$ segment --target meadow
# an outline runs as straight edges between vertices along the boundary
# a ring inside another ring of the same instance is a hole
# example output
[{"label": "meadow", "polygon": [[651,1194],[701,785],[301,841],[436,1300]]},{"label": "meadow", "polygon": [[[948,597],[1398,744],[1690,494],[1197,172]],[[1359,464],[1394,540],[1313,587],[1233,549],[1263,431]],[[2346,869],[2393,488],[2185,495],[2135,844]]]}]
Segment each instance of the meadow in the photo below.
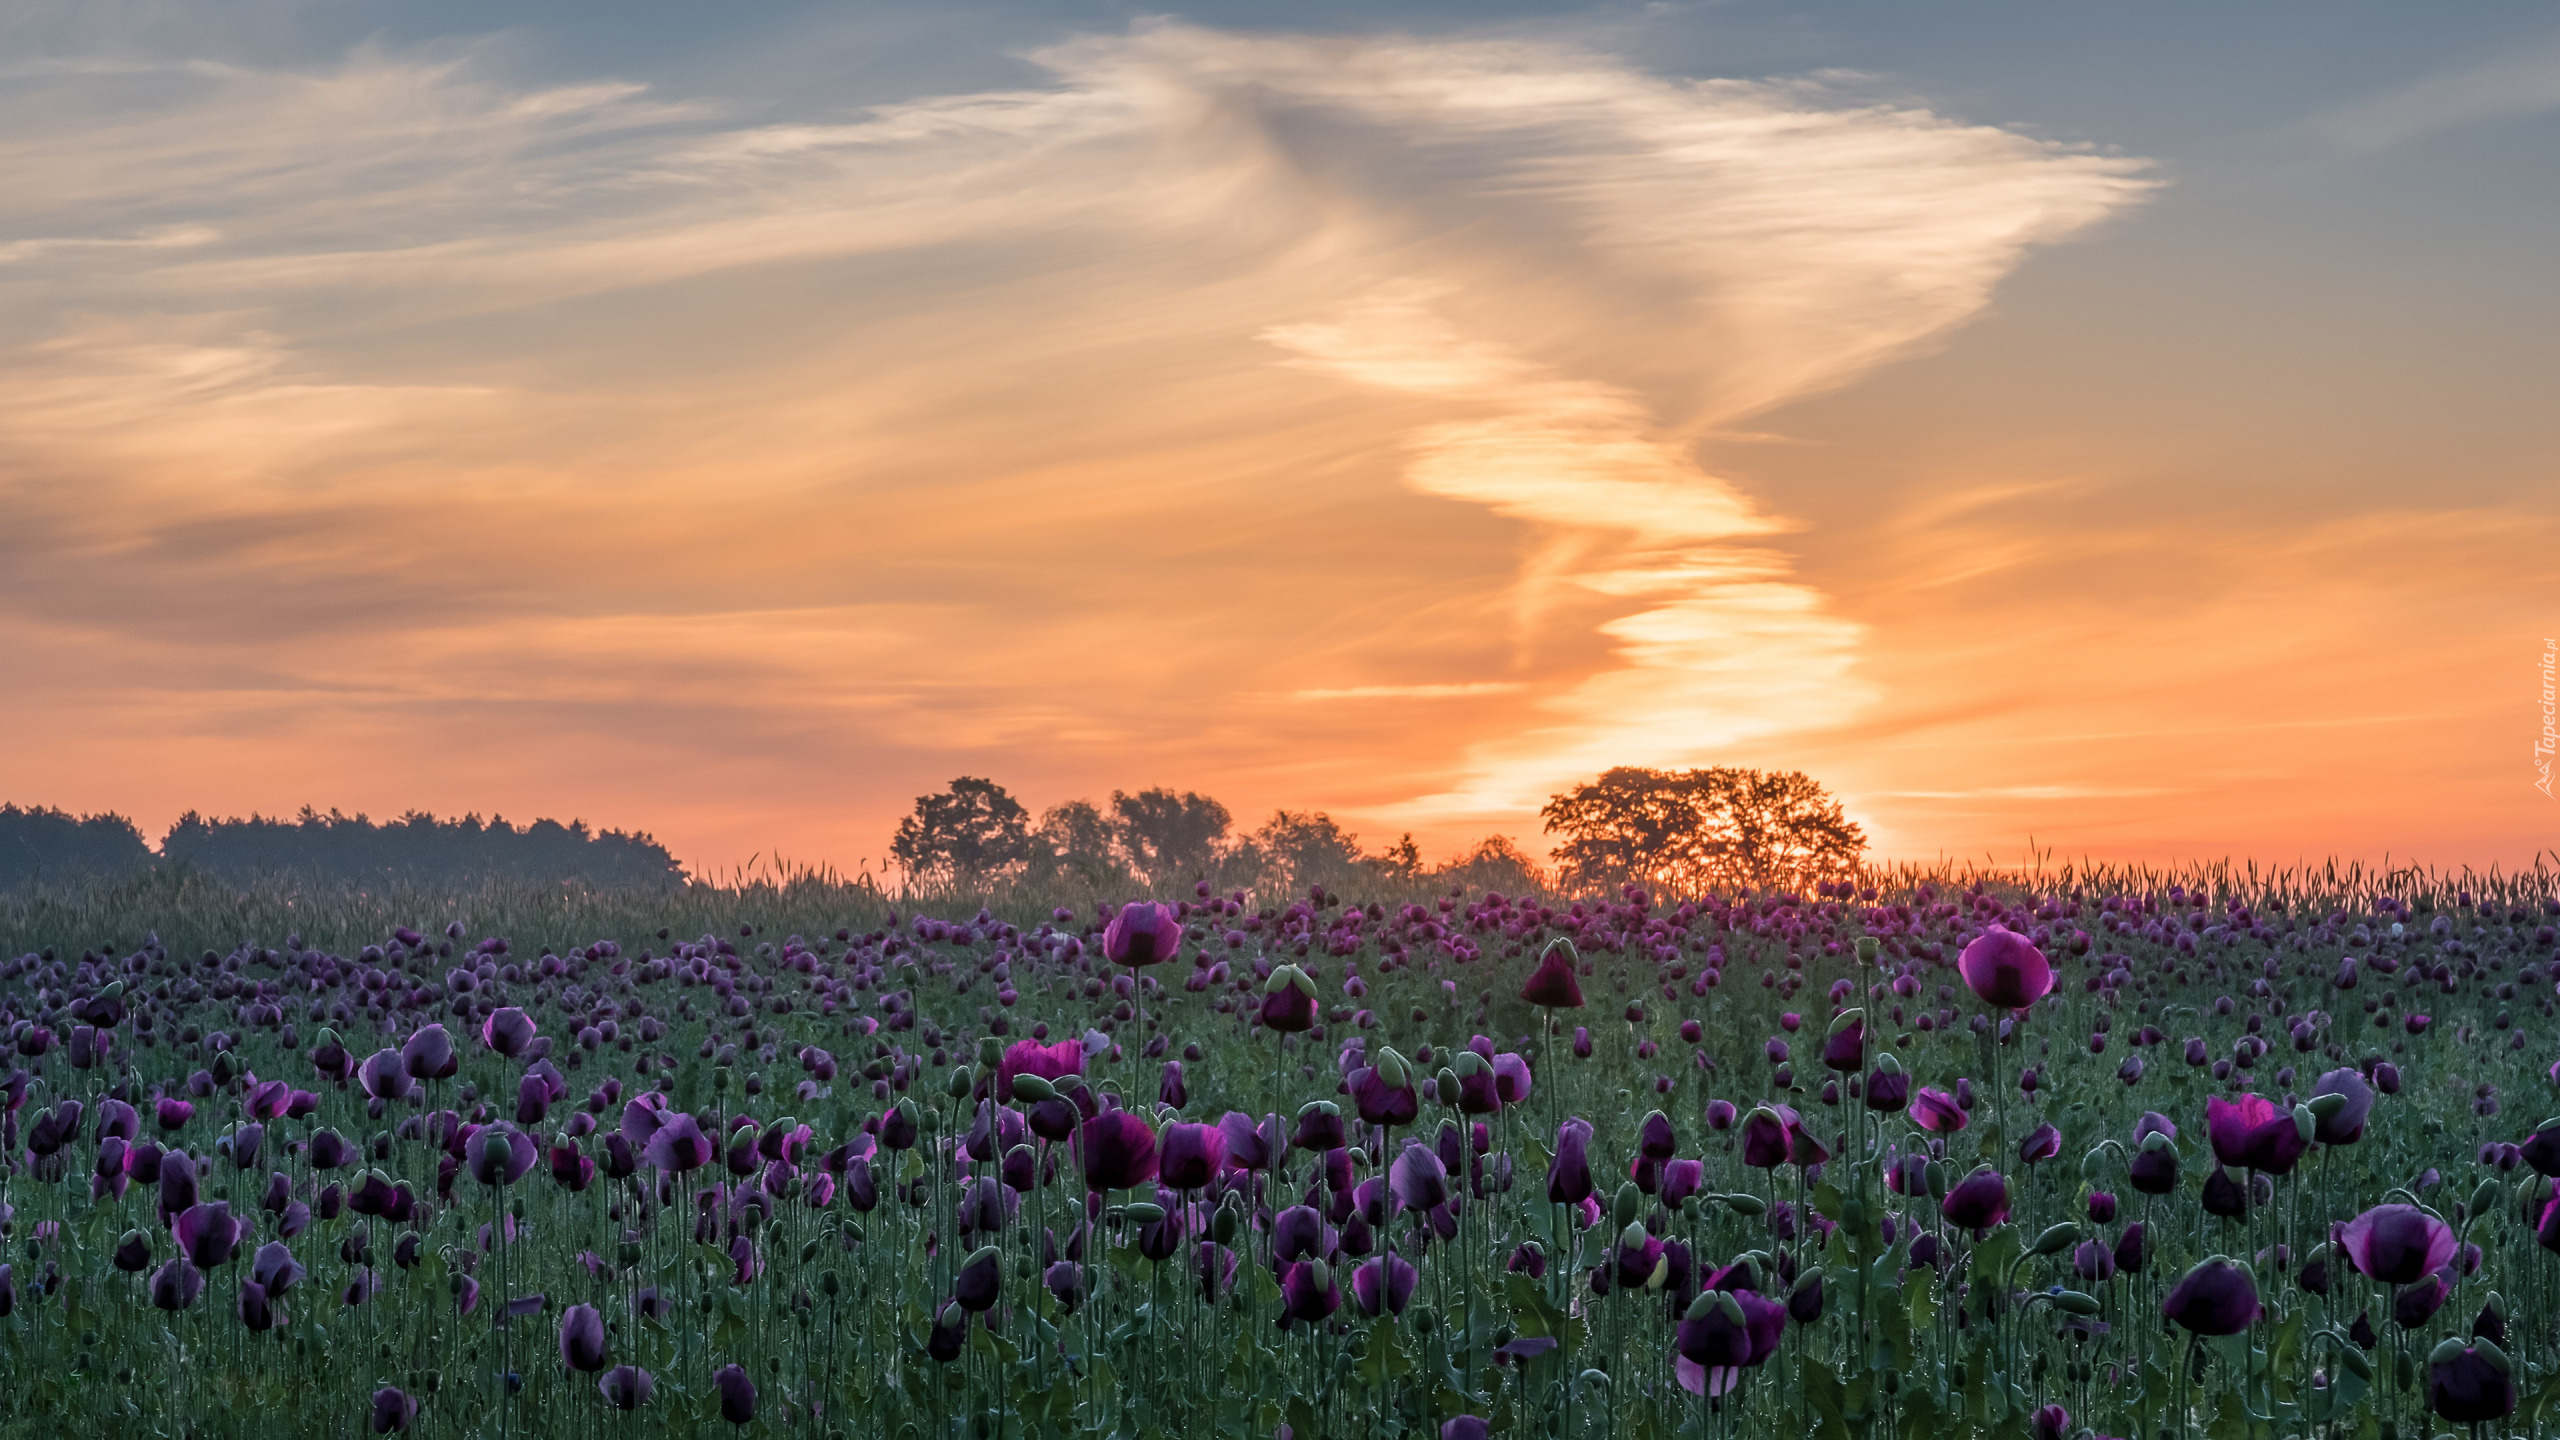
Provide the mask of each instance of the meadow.
[{"label": "meadow", "polygon": [[1383,879],[1369,893],[893,894],[827,877],[633,891],[498,886],[467,894],[217,881],[182,871],[0,896],[0,1023],[8,1027],[0,1198],[0,1436],[583,1436],[727,1433],[865,1437],[2032,1437],[2532,1435],[2560,1426],[2560,1112],[2555,876],[2213,869],[1873,870],[1783,893],[1524,895]]}]

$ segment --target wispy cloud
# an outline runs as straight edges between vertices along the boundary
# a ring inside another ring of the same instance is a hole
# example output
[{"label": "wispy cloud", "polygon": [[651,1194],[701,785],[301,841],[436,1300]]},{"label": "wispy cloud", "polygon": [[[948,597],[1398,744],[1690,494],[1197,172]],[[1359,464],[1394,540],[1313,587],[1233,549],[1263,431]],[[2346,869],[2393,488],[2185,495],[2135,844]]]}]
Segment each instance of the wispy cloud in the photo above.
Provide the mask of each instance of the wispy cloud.
[{"label": "wispy cloud", "polygon": [[2381,150],[2461,126],[2538,116],[2560,107],[2560,35],[2553,35],[2474,63],[2438,70],[2368,100],[2329,112],[2310,123],[2314,131],[2335,142],[2357,150]]},{"label": "wispy cloud", "polygon": [[[1698,444],[1775,405],[1842,384],[1965,323],[2031,249],[2075,235],[2143,194],[2138,163],[1795,84],[1677,81],[1554,43],[1238,35],[1167,23],[1037,51],[1043,85],[745,126],[721,102],[618,83],[513,87],[465,48],[359,51],[323,69],[57,67],[1,93],[0,319],[0,632],[55,703],[0,733],[76,767],[112,734],[189,760],[213,804],[486,802],[429,791],[504,778],[562,807],[644,818],[713,856],[770,844],[854,854],[916,790],[998,753],[1035,793],[1178,778],[1257,798],[1462,826],[1520,817],[1548,787],[1610,763],[1689,763],[1739,742],[1836,727],[1873,701],[1856,625],[1777,548],[1796,523],[1697,461]],[[1135,752],[1179,774],[1129,776]]]}]

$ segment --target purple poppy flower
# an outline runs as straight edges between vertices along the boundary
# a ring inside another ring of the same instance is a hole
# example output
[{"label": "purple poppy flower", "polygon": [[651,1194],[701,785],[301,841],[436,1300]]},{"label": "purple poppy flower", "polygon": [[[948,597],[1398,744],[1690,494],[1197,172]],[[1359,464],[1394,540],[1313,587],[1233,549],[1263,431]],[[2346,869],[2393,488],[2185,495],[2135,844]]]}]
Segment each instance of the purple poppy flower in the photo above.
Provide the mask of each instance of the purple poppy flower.
[{"label": "purple poppy flower", "polygon": [[385,1387],[374,1392],[372,1397],[371,1420],[371,1433],[384,1434],[406,1431],[414,1421],[418,1410],[417,1402],[404,1391],[395,1387]]},{"label": "purple poppy flower", "polygon": [[467,1165],[473,1178],[485,1186],[513,1185],[534,1167],[540,1157],[534,1142],[521,1131],[502,1125],[485,1127],[470,1135],[466,1148]]},{"label": "purple poppy flower", "polygon": [[243,1234],[243,1226],[231,1213],[227,1201],[193,1205],[178,1217],[172,1228],[173,1239],[182,1253],[197,1269],[211,1270],[227,1262],[236,1250]]},{"label": "purple poppy flower", "polygon": [[634,1411],[647,1402],[653,1392],[654,1382],[649,1372],[630,1365],[618,1365],[607,1371],[600,1377],[597,1388],[604,1400],[615,1409],[626,1412]]},{"label": "purple poppy flower", "polygon": [[414,1032],[404,1044],[401,1051],[402,1067],[411,1078],[421,1080],[447,1079],[458,1072],[459,1060],[449,1034],[440,1023],[431,1023]]},{"label": "purple poppy flower", "polygon": [[412,1078],[403,1067],[400,1051],[386,1048],[368,1057],[358,1069],[358,1081],[371,1098],[387,1102],[405,1099],[412,1088]]},{"label": "purple poppy flower", "polygon": [[1964,948],[1957,964],[1964,983],[1986,1004],[2014,1010],[2028,1007],[2053,989],[2053,973],[2045,955],[2024,937],[1995,925]]},{"label": "purple poppy flower", "polygon": [[251,1263],[251,1279],[262,1286],[270,1297],[280,1297],[307,1276],[304,1267],[295,1260],[287,1246],[279,1240],[263,1245],[256,1251]]},{"label": "purple poppy flower", "polygon": [[1853,1074],[1864,1065],[1865,1028],[1863,1014],[1843,1024],[1837,1022],[1825,1041],[1820,1059],[1825,1067],[1841,1074]]},{"label": "purple poppy flower", "polygon": [[1131,1188],[1153,1180],[1157,1175],[1158,1160],[1155,1134],[1142,1118],[1130,1112],[1114,1110],[1092,1117],[1077,1133],[1077,1146],[1084,1176],[1090,1190],[1103,1191]]},{"label": "purple poppy flower", "polygon": [[1941,1203],[1941,1214],[1948,1223],[1967,1229],[1982,1230],[2004,1222],[2008,1217],[2009,1198],[2004,1178],[1988,1165],[1978,1168],[1950,1189]]},{"label": "purple poppy flower", "polygon": [[2021,1161],[2031,1166],[2057,1157],[2061,1150],[2061,1134],[2054,1125],[2047,1123],[2039,1126],[2021,1141],[2019,1150]]},{"label": "purple poppy flower", "polygon": [[201,1294],[205,1283],[204,1274],[181,1255],[166,1262],[152,1276],[149,1287],[152,1303],[158,1308],[174,1312],[189,1308]]},{"label": "purple poppy flower", "polygon": [[1400,1210],[1410,1212],[1428,1212],[1446,1203],[1449,1193],[1449,1172],[1440,1156],[1419,1143],[1409,1141],[1390,1167],[1389,1189]]},{"label": "purple poppy flower", "polygon": [[2401,1287],[2393,1296],[2393,1322],[2404,1330],[2416,1330],[2425,1326],[2449,1298],[2449,1291],[2443,1275],[2429,1274],[2414,1284]]},{"label": "purple poppy flower", "polygon": [[1492,1068],[1496,1096],[1502,1105],[1509,1106],[1524,1103],[1532,1093],[1533,1079],[1531,1068],[1523,1056],[1512,1052],[1500,1052],[1492,1058]]},{"label": "purple poppy flower", "polygon": [[582,1303],[570,1306],[564,1313],[559,1328],[559,1349],[564,1366],[581,1372],[592,1373],[603,1369],[606,1356],[606,1332],[600,1312],[592,1305]]},{"label": "purple poppy flower", "polygon": [[2263,1313],[2255,1283],[2247,1272],[2218,1256],[2197,1264],[2171,1288],[2163,1303],[2163,1315],[2194,1334],[2208,1337],[2240,1334]]},{"label": "purple poppy flower", "polygon": [[641,1153],[641,1159],[652,1168],[666,1174],[682,1175],[711,1162],[715,1152],[712,1142],[702,1132],[694,1117],[684,1112],[674,1112],[665,1115],[649,1135]]},{"label": "purple poppy flower", "polygon": [[[1378,1067],[1364,1067],[1354,1069],[1346,1079],[1358,1116],[1369,1124],[1393,1127],[1410,1123],[1418,1116],[1419,1098],[1408,1077],[1404,1084],[1394,1083],[1394,1077]],[[1400,1064],[1387,1068],[1400,1069]]]},{"label": "purple poppy flower", "polygon": [[155,1121],[162,1132],[173,1132],[184,1128],[193,1118],[195,1107],[190,1101],[174,1098],[162,1098],[155,1103]]},{"label": "purple poppy flower", "polygon": [[1909,1105],[1913,1087],[1911,1076],[1905,1071],[1878,1069],[1868,1074],[1863,1087],[1864,1101],[1868,1109],[1880,1113],[1899,1113]]},{"label": "purple poppy flower", "polygon": [[494,1010],[483,1023],[481,1034],[484,1047],[505,1058],[515,1058],[525,1054],[538,1034],[536,1024],[522,1007],[508,1006]]},{"label": "purple poppy flower", "polygon": [[1954,1096],[1943,1090],[1932,1087],[1921,1087],[1910,1102],[1909,1113],[1913,1122],[1923,1130],[1934,1133],[1953,1133],[1963,1130],[1969,1122],[1969,1116]]},{"label": "purple poppy flower", "polygon": [[2362,1136],[2370,1115],[2375,1097],[2373,1090],[2355,1069],[2343,1067],[2326,1072],[2319,1077],[2311,1092],[2313,1102],[2326,1095],[2344,1096],[2344,1103],[2326,1117],[2317,1119],[2314,1139],[2323,1145],[2343,1145],[2356,1143]]},{"label": "purple poppy flower", "polygon": [[2519,1399],[2510,1361],[2492,1342],[2464,1347],[2449,1341],[2428,1358],[2427,1391],[2430,1409],[2451,1423],[2474,1425],[2502,1421],[2515,1410]]},{"label": "purple poppy flower", "polygon": [[1281,966],[1271,977],[1259,1013],[1261,1022],[1265,1027],[1282,1034],[1299,1034],[1311,1029],[1320,1015],[1312,981],[1295,966]]},{"label": "purple poppy flower", "polygon": [[1577,1204],[1591,1196],[1593,1180],[1588,1157],[1588,1146],[1593,1134],[1591,1125],[1577,1116],[1562,1122],[1548,1177],[1548,1197],[1551,1203]]},{"label": "purple poppy flower", "polygon": [[1213,1181],[1223,1168],[1225,1157],[1225,1138],[1217,1127],[1207,1124],[1174,1122],[1163,1129],[1158,1170],[1161,1183],[1174,1190],[1187,1192],[1201,1189]]},{"label": "purple poppy flower", "polygon": [[1657,1197],[1666,1208],[1674,1212],[1679,1211],[1686,1200],[1703,1190],[1704,1165],[1700,1160],[1675,1158],[1664,1163]]},{"label": "purple poppy flower", "polygon": [[2363,1212],[2340,1228],[2339,1243],[2350,1264],[2369,1278],[2386,1285],[2408,1285],[2445,1266],[2454,1256],[2457,1241],[2453,1230],[2441,1220],[2411,1205],[2386,1203]]},{"label": "purple poppy flower", "polygon": [[1372,1317],[1403,1314],[1418,1283],[1418,1270],[1401,1256],[1389,1251],[1366,1260],[1354,1270],[1352,1282],[1353,1301],[1362,1314]]},{"label": "purple poppy flower", "polygon": [[1550,1010],[1557,1008],[1582,1008],[1585,1002],[1577,977],[1571,947],[1559,940],[1548,945],[1534,971],[1523,984],[1519,997],[1528,1004]]},{"label": "purple poppy flower", "polygon": [[1331,1267],[1320,1258],[1286,1263],[1281,1280],[1283,1309],[1288,1318],[1301,1322],[1320,1322],[1339,1309],[1341,1302],[1340,1288],[1333,1278]]},{"label": "purple poppy flower", "polygon": [[1155,902],[1128,902],[1108,924],[1103,937],[1103,954],[1109,962],[1134,968],[1176,959],[1182,943],[1183,927],[1172,908]]}]

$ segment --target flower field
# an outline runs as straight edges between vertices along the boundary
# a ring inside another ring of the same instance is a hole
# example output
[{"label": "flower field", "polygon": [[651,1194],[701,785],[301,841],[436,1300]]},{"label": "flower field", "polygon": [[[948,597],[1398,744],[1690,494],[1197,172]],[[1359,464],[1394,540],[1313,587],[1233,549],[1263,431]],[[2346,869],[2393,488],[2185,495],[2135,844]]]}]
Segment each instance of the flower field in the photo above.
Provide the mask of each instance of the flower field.
[{"label": "flower field", "polygon": [[921,905],[847,891],[739,898],[698,933],[632,907],[476,925],[435,913],[236,911],[202,924],[229,941],[165,945],[112,911],[18,917],[29,952],[2,960],[0,1435],[1146,1437],[2208,1437],[2545,1435],[2560,1422],[2560,1123],[2555,891],[2547,878],[2102,873],[2045,880],[1904,873],[1741,897],[1209,894],[1055,904]]}]

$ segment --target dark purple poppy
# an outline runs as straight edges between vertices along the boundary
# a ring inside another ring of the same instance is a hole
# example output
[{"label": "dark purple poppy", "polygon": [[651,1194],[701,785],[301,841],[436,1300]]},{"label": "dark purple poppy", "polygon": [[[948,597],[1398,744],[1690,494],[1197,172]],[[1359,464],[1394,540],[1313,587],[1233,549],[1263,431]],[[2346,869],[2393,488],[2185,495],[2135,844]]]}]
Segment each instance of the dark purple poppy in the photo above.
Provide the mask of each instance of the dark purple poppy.
[{"label": "dark purple poppy", "polygon": [[400,1388],[386,1387],[374,1392],[372,1397],[371,1420],[371,1433],[384,1434],[406,1431],[415,1420],[418,1408],[416,1401]]},{"label": "dark purple poppy", "polygon": [[1320,1258],[1286,1263],[1281,1278],[1283,1310],[1290,1319],[1302,1322],[1320,1321],[1333,1314],[1341,1305],[1340,1287],[1333,1277],[1331,1267]]},{"label": "dark purple poppy", "polygon": [[1845,1013],[1835,1021],[1824,1043],[1820,1059],[1825,1067],[1841,1074],[1852,1074],[1863,1067],[1865,1030],[1863,1013],[1855,1010]]},{"label": "dark purple poppy", "polygon": [[1585,1003],[1576,973],[1572,948],[1559,939],[1548,946],[1535,969],[1525,982],[1520,992],[1521,999],[1531,1005],[1550,1010],[1557,1008],[1582,1008]]},{"label": "dark purple poppy", "polygon": [[2129,1274],[2140,1274],[2145,1266],[2147,1233],[2145,1223],[2137,1221],[2126,1226],[2114,1249],[2114,1260],[2119,1271]]},{"label": "dark purple poppy", "polygon": [[1969,1122],[1969,1116],[1954,1096],[1943,1090],[1932,1087],[1921,1087],[1911,1101],[1909,1108],[1910,1119],[1923,1130],[1935,1133],[1953,1133],[1963,1130]]},{"label": "dark purple poppy", "polygon": [[1418,1270],[1401,1256],[1389,1251],[1366,1260],[1354,1270],[1352,1282],[1353,1300],[1360,1312],[1371,1317],[1403,1314],[1418,1283]]},{"label": "dark purple poppy", "polygon": [[692,1115],[682,1112],[673,1112],[663,1116],[648,1137],[641,1153],[642,1161],[662,1173],[682,1175],[709,1163],[715,1152],[712,1142],[703,1133]]},{"label": "dark purple poppy", "polygon": [[166,1261],[153,1275],[149,1283],[152,1302],[156,1307],[173,1312],[189,1308],[201,1294],[206,1280],[203,1273],[182,1256]]},{"label": "dark purple poppy", "polygon": [[431,1080],[448,1078],[458,1072],[459,1060],[449,1034],[441,1023],[431,1023],[414,1032],[404,1044],[401,1051],[403,1069],[412,1079]]},{"label": "dark purple poppy", "polygon": [[1201,1189],[1213,1181],[1224,1167],[1225,1141],[1222,1132],[1213,1125],[1176,1122],[1167,1125],[1162,1133],[1158,1171],[1161,1183],[1174,1190],[1187,1192]]},{"label": "dark purple poppy", "polygon": [[2053,989],[2053,972],[2044,954],[2026,938],[1996,925],[1965,947],[1958,961],[1958,971],[1968,987],[1989,1006],[2020,1010],[2040,999]]},{"label": "dark purple poppy", "polygon": [[1182,943],[1183,927],[1172,908],[1155,902],[1134,901],[1125,904],[1105,928],[1102,953],[1109,962],[1134,968],[1164,962],[1177,957]]},{"label": "dark purple poppy", "polygon": [[2492,1341],[2466,1346],[2448,1339],[2428,1357],[2427,1388],[2430,1408],[2450,1422],[2474,1425],[2502,1421],[2516,1409],[2519,1397],[2508,1358]]},{"label": "dark purple poppy", "polygon": [[1001,1285],[1001,1253],[997,1246],[989,1245],[981,1248],[966,1259],[955,1274],[953,1298],[963,1309],[973,1314],[983,1312],[993,1307],[999,1297]]},{"label": "dark purple poppy", "polygon": [[2060,1131],[2051,1123],[2040,1125],[2020,1142],[2019,1152],[2022,1163],[2032,1165],[2058,1157],[2061,1150]]},{"label": "dark purple poppy", "polygon": [[647,1371],[628,1365],[620,1365],[608,1370],[600,1377],[597,1388],[604,1400],[615,1409],[627,1412],[634,1411],[649,1400],[654,1387],[653,1377]]},{"label": "dark purple poppy", "polygon": [[1078,1132],[1077,1143],[1083,1173],[1090,1190],[1103,1191],[1131,1188],[1151,1181],[1156,1177],[1158,1160],[1155,1134],[1142,1118],[1125,1110],[1103,1112],[1086,1122]]},{"label": "dark purple poppy", "polygon": [[231,1213],[227,1202],[198,1203],[179,1216],[172,1227],[173,1238],[183,1255],[197,1268],[211,1271],[230,1260],[242,1238],[243,1226]]},{"label": "dark purple poppy", "polygon": [[1699,1193],[1703,1188],[1704,1165],[1700,1160],[1675,1158],[1664,1163],[1657,1196],[1667,1209],[1677,1213],[1687,1199]]},{"label": "dark purple poppy", "polygon": [[2063,1440],[2070,1430],[2070,1417],[2064,1406],[2049,1403],[2036,1409],[2030,1416],[2030,1434],[2033,1440]]},{"label": "dark purple poppy", "polygon": [[1983,1230],[2004,1222],[2008,1217],[2009,1198],[2004,1178],[1988,1165],[1978,1168],[1950,1189],[1941,1203],[1941,1214],[1948,1223],[1967,1229]]},{"label": "dark purple poppy", "polygon": [[1431,1148],[1410,1140],[1390,1166],[1389,1189],[1400,1211],[1429,1212],[1446,1203],[1449,1195],[1449,1172],[1442,1159]]},{"label": "dark purple poppy", "polygon": [[1409,1124],[1418,1116],[1419,1098],[1404,1064],[1390,1052],[1381,1057],[1381,1065],[1356,1068],[1346,1079],[1358,1115],[1366,1123],[1391,1127]]},{"label": "dark purple poppy", "polygon": [[742,1366],[733,1363],[720,1368],[712,1379],[719,1395],[722,1418],[735,1425],[743,1427],[754,1420],[758,1391]]},{"label": "dark purple poppy", "polygon": [[466,1146],[467,1164],[473,1179],[491,1187],[513,1184],[531,1170],[540,1158],[532,1138],[511,1127],[497,1125],[482,1128],[471,1135]]},{"label": "dark purple poppy", "polygon": [[154,1109],[156,1125],[164,1132],[173,1132],[184,1128],[193,1118],[195,1107],[190,1101],[174,1098],[162,1098],[156,1102]]},{"label": "dark purple poppy", "polygon": [[2163,1315],[2198,1336],[2221,1336],[2241,1333],[2262,1314],[2257,1288],[2249,1273],[2217,1255],[2196,1265],[2171,1288],[2163,1303]]},{"label": "dark purple poppy", "polygon": [[2165,1138],[2156,1144],[2145,1140],[2128,1162],[2129,1182],[2137,1192],[2155,1196],[2168,1194],[2177,1187],[2180,1171],[2178,1153]]},{"label": "dark purple poppy", "polygon": [[[2324,1145],[2344,1145],[2356,1143],[2361,1138],[2369,1119],[2375,1097],[2373,1090],[2356,1069],[2343,1067],[2323,1073],[2313,1087],[2310,1098],[2316,1117],[2315,1141]],[[2322,1096],[2339,1095],[2344,1100],[2323,1117],[2317,1113],[2324,1108],[2319,1103]]]},{"label": "dark purple poppy", "polygon": [[1491,1428],[1485,1419],[1471,1415],[1458,1415],[1444,1422],[1439,1430],[1439,1440],[1488,1440]]},{"label": "dark purple poppy", "polygon": [[2387,1204],[2369,1209],[2342,1226],[2338,1242],[2349,1263],[2369,1278],[2386,1285],[2408,1285],[2445,1266],[2454,1256],[2457,1238],[2448,1224],[2411,1205]]},{"label": "dark purple poppy", "polygon": [[1592,1194],[1593,1180],[1588,1155],[1588,1146],[1593,1134],[1591,1124],[1575,1116],[1561,1123],[1548,1177],[1548,1197],[1551,1203],[1578,1204]]},{"label": "dark purple poppy", "polygon": [[368,1095],[377,1100],[388,1102],[406,1098],[413,1085],[412,1078],[403,1067],[402,1055],[398,1050],[386,1048],[368,1057],[359,1068],[357,1079]]},{"label": "dark purple poppy", "polygon": [[1771,1170],[1788,1161],[1792,1147],[1793,1129],[1778,1108],[1764,1105],[1755,1108],[1744,1118],[1741,1128],[1741,1158],[1744,1166]]},{"label": "dark purple poppy", "polygon": [[514,1005],[495,1009],[483,1023],[481,1034],[485,1047],[503,1057],[515,1058],[524,1054],[536,1038],[538,1028],[525,1010]]},{"label": "dark purple poppy", "polygon": [[270,1297],[280,1297],[307,1276],[304,1267],[294,1259],[287,1246],[279,1240],[262,1245],[254,1254],[251,1264],[251,1279],[265,1288]]},{"label": "dark purple poppy", "polygon": [[2086,1212],[2091,1222],[2100,1225],[2112,1224],[2115,1220],[2118,1212],[2118,1199],[2110,1192],[2094,1191],[2087,1197]]},{"label": "dark purple poppy", "polygon": [[1009,1102],[1015,1099],[1013,1082],[1016,1076],[1027,1075],[1052,1082],[1083,1073],[1085,1055],[1080,1043],[1070,1038],[1049,1046],[1033,1040],[1018,1041],[1004,1051],[999,1061],[995,1089],[996,1098]]},{"label": "dark purple poppy", "polygon": [[129,1274],[137,1274],[149,1267],[152,1250],[149,1232],[139,1229],[124,1232],[112,1254],[112,1261],[116,1269]]},{"label": "dark purple poppy", "polygon": [[1283,1034],[1303,1033],[1314,1025],[1318,1017],[1318,1006],[1313,983],[1298,967],[1285,965],[1275,970],[1269,979],[1260,1012],[1264,1027]]},{"label": "dark purple poppy", "polygon": [[592,1305],[582,1303],[568,1307],[560,1323],[558,1340],[563,1366],[580,1372],[593,1373],[603,1368],[606,1355],[606,1333],[600,1312]]},{"label": "dark purple poppy", "polygon": [[2248,1203],[2248,1190],[2242,1182],[2233,1178],[2224,1166],[2217,1164],[2213,1172],[2207,1176],[2201,1189],[2200,1204],[2205,1213],[2224,1218],[2237,1218],[2246,1214]]},{"label": "dark purple poppy", "polygon": [[1913,1086],[1911,1076],[1905,1071],[1879,1068],[1868,1075],[1863,1088],[1864,1101],[1868,1109],[1880,1113],[1899,1113],[1909,1104]]}]

